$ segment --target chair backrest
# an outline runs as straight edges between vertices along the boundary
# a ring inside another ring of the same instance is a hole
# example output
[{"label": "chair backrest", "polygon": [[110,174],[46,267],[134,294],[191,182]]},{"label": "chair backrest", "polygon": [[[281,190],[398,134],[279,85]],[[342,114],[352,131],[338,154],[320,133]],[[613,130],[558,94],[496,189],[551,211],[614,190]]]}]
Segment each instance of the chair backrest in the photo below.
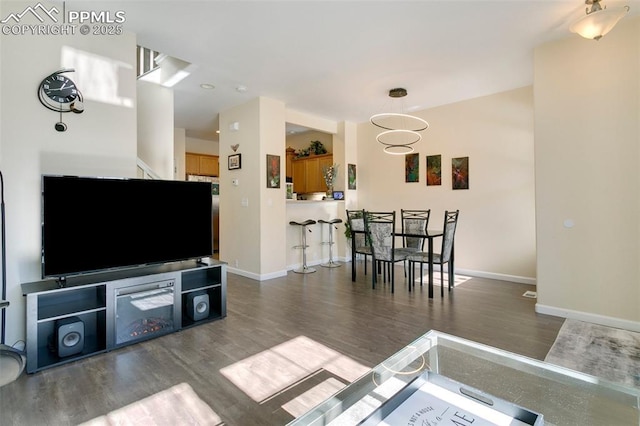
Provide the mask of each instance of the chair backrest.
[{"label": "chair backrest", "polygon": [[369,233],[371,240],[371,245],[374,259],[384,261],[394,261],[393,254],[395,246],[394,241],[395,239],[393,233],[395,229],[395,212],[371,212],[367,211],[365,215],[365,225]]},{"label": "chair backrest", "polygon": [[[415,234],[426,233],[430,215],[430,210],[409,210],[401,209],[402,231],[404,233],[413,233]],[[423,250],[424,242],[424,238],[404,237],[403,239],[404,247],[410,248],[414,248],[418,250]]]},{"label": "chair backrest", "polygon": [[357,254],[361,248],[369,246],[366,242],[367,240],[365,224],[365,210],[346,210],[347,221],[352,232],[351,237],[353,246],[352,248]]},{"label": "chair backrest", "polygon": [[453,246],[454,238],[459,214],[459,210],[454,211],[445,211],[444,218],[444,233],[442,242],[441,261],[443,263],[449,262]]}]

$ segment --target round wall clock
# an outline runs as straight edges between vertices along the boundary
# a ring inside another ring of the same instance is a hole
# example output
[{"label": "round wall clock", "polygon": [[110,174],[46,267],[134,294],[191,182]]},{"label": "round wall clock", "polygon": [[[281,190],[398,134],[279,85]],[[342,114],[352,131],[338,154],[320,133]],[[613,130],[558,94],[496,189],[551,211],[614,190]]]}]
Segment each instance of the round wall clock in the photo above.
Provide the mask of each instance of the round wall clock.
[{"label": "round wall clock", "polygon": [[[81,114],[84,110],[82,93],[73,81],[63,73],[74,72],[74,69],[63,69],[53,73],[42,80],[38,88],[38,97],[43,106],[53,111],[61,113],[72,112]],[[55,125],[55,129],[59,131],[64,131],[68,128],[61,120]]]}]

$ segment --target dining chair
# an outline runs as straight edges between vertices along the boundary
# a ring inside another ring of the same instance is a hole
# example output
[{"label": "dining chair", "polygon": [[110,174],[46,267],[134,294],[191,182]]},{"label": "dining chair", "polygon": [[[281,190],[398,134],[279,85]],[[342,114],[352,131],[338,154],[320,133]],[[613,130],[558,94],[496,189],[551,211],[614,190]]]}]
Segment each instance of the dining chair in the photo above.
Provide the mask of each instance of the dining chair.
[{"label": "dining chair", "polygon": [[[395,211],[391,212],[373,212],[367,211],[365,217],[365,226],[368,230],[371,242],[373,265],[382,266],[383,279],[386,283],[386,277],[389,277],[391,285],[391,293],[394,293],[394,263],[406,260],[406,255],[398,251],[395,247],[395,239],[394,235],[395,227]],[[377,276],[380,271],[374,271],[371,282],[374,289],[377,281]]]},{"label": "dining chair", "polygon": [[[401,230],[403,234],[422,234],[426,233],[430,215],[430,209],[426,210],[411,210],[401,209]],[[403,236],[403,247],[397,249],[400,253],[404,253],[407,255],[422,251],[424,246],[424,238],[411,237]]]},{"label": "dining chair", "polygon": [[349,227],[351,238],[352,262],[352,281],[355,281],[355,255],[358,254],[364,255],[364,274],[367,275],[367,256],[371,256],[372,252],[365,226],[365,210],[346,210],[347,223]]},{"label": "dining chair", "polygon": [[[443,269],[444,264],[450,264],[453,253],[454,240],[459,214],[459,210],[453,211],[445,211],[444,216],[444,227],[441,250],[440,253],[433,253],[433,264],[440,265],[440,276],[441,298],[444,294]],[[422,251],[405,256],[409,264],[410,275],[409,286],[414,285],[414,273],[415,263],[420,263],[420,284],[422,287],[422,278],[423,264],[429,262],[429,253]],[[448,290],[451,291],[453,287],[454,273],[453,269],[449,267],[448,278]]]}]

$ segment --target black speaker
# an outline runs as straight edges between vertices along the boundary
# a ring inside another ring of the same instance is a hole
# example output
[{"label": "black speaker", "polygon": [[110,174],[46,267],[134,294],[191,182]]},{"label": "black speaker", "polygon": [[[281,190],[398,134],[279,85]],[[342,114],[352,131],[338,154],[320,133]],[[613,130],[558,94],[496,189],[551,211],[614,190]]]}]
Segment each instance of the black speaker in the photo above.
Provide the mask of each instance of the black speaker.
[{"label": "black speaker", "polygon": [[209,317],[210,308],[209,299],[209,295],[205,292],[192,292],[187,295],[187,315],[194,321],[199,321],[205,319]]},{"label": "black speaker", "polygon": [[56,321],[55,328],[56,339],[55,337],[57,352],[59,357],[66,357],[83,352],[84,344],[85,330],[84,323],[79,317],[69,317]]}]

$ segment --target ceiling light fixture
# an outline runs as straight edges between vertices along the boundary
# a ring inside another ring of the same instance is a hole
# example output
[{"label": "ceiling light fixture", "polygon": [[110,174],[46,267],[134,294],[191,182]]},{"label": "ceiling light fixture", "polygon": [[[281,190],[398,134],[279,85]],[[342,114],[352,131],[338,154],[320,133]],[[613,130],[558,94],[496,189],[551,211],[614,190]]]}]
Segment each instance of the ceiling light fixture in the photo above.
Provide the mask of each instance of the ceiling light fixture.
[{"label": "ceiling light fixture", "polygon": [[585,0],[585,4],[591,5],[591,8],[587,7],[585,10],[587,14],[575,22],[570,26],[570,31],[577,33],[583,37],[589,39],[598,40],[611,31],[618,22],[630,10],[629,6],[607,9],[605,5],[604,8],[600,5],[600,0]]},{"label": "ceiling light fixture", "polygon": [[[426,121],[418,117],[407,114],[403,112],[404,108],[401,105],[400,112],[387,112],[376,114],[370,117],[370,122],[374,125],[384,130],[376,136],[376,140],[381,144],[385,146],[384,151],[389,154],[396,155],[401,155],[410,153],[414,151],[413,145],[422,139],[420,132],[425,130],[430,126]],[[407,94],[407,90],[403,88],[394,88],[389,91],[389,97],[393,99],[404,98]]]},{"label": "ceiling light fixture", "polygon": [[211,90],[215,88],[216,87],[212,84],[207,83],[203,83],[199,86],[203,89]]}]

